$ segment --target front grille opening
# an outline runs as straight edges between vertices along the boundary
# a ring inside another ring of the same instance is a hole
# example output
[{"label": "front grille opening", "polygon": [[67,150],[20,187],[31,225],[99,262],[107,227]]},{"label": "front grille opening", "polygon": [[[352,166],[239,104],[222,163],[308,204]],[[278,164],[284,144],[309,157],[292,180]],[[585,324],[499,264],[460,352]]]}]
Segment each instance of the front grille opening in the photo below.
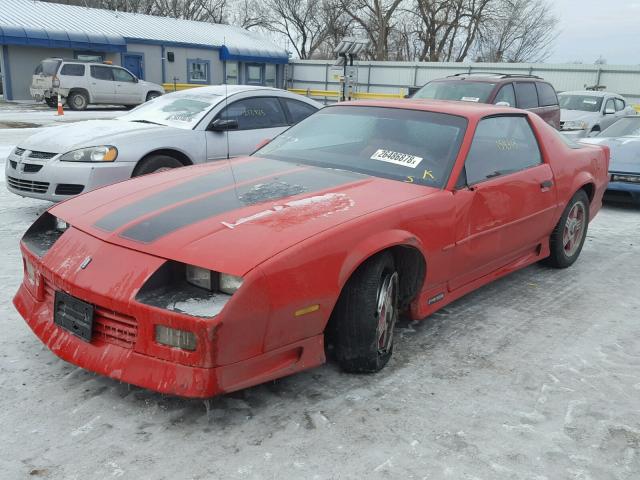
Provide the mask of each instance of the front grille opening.
[{"label": "front grille opening", "polygon": [[84,190],[84,185],[76,184],[58,184],[55,191],[55,194],[60,195],[76,195],[80,193]]},{"label": "front grille opening", "polygon": [[26,192],[39,193],[46,193],[48,189],[50,184],[47,182],[43,182],[33,181],[15,178],[7,175],[7,182],[10,187],[17,190]]},{"label": "front grille opening", "polygon": [[35,151],[31,151],[29,155],[29,158],[38,159],[50,159],[57,155],[56,153],[50,152]]},{"label": "front grille opening", "polygon": [[26,173],[34,173],[39,171],[42,169],[43,165],[37,164],[24,164],[24,170],[22,170]]},{"label": "front grille opening", "polygon": [[13,169],[16,169],[17,166],[17,162],[12,160],[10,160],[10,164]]}]

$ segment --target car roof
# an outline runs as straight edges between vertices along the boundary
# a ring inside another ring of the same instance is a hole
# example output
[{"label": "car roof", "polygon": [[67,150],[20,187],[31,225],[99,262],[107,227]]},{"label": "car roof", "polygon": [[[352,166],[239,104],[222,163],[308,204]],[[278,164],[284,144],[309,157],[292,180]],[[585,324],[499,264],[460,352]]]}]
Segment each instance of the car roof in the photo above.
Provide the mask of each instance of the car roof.
[{"label": "car roof", "polygon": [[535,81],[548,83],[542,78],[534,75],[518,74],[497,73],[491,72],[477,72],[475,73],[461,73],[433,80],[435,82],[449,81],[456,80],[473,82],[496,83],[505,83],[515,81]]},{"label": "car roof", "polygon": [[508,107],[504,107],[491,104],[461,101],[422,99],[407,98],[409,99],[376,100],[361,100],[345,102],[328,106],[324,108],[330,108],[333,106],[347,106],[351,107],[364,106],[394,108],[425,111],[455,115],[471,119],[479,119],[489,115],[510,114],[528,115],[530,112],[525,110]]},{"label": "car roof", "polygon": [[579,95],[599,97],[610,96],[618,97],[623,98],[619,94],[611,92],[604,91],[586,90],[577,90],[573,91],[567,91],[559,92],[558,95],[564,94]]}]

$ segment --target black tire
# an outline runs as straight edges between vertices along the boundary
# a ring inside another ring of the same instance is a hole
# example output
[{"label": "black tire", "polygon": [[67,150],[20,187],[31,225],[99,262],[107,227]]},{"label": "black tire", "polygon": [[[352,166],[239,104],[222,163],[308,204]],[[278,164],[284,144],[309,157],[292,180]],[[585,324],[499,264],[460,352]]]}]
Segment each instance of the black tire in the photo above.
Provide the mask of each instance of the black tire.
[{"label": "black tire", "polygon": [[[550,248],[551,254],[546,260],[547,264],[555,268],[566,268],[572,265],[576,261],[580,254],[586,238],[588,228],[589,214],[589,198],[584,190],[579,190],[572,198],[565,209],[558,223],[554,229],[550,238]],[[581,221],[580,225],[576,224],[576,220]]]},{"label": "black tire", "polygon": [[47,105],[51,108],[57,108],[57,98],[52,98],[54,97],[46,98],[45,96],[45,101]]},{"label": "black tire", "polygon": [[67,98],[67,104],[70,109],[76,111],[81,111],[86,110],[89,104],[89,99],[85,93],[81,92],[73,91],[75,92],[71,92]]},{"label": "black tire", "polygon": [[173,157],[166,155],[152,155],[140,161],[134,170],[132,177],[144,175],[174,168],[182,167],[183,165],[180,161]]},{"label": "black tire", "polygon": [[[342,369],[348,372],[363,373],[378,372],[388,363],[393,351],[393,328],[398,317],[398,274],[396,270],[393,257],[390,252],[383,252],[370,259],[356,270],[343,289],[332,315],[331,322],[333,326],[335,352],[337,361]],[[382,298],[389,299],[389,308],[384,309],[391,314],[385,316],[384,321],[380,321],[380,303]],[[387,281],[394,285],[392,295],[385,287]],[[382,333],[381,323],[385,324],[386,332]],[[383,295],[383,291],[388,293]]]},{"label": "black tire", "polygon": [[162,95],[158,92],[149,92],[146,97],[146,101],[150,101]]}]

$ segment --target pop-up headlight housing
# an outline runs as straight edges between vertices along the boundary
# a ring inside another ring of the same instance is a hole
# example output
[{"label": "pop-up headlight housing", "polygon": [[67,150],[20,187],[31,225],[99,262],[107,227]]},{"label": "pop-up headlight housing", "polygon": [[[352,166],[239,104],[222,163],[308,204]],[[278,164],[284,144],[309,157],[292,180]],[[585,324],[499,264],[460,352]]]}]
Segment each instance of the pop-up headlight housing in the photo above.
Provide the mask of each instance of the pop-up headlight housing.
[{"label": "pop-up headlight housing", "polygon": [[49,212],[45,212],[33,223],[23,236],[22,240],[27,248],[38,257],[42,257],[55,243],[60,237],[70,226],[67,222],[56,217]]},{"label": "pop-up headlight housing", "polygon": [[212,318],[217,316],[232,296],[242,284],[242,278],[201,268],[172,261],[168,261],[154,273],[140,290],[136,298],[139,302],[156,307],[200,318]]}]

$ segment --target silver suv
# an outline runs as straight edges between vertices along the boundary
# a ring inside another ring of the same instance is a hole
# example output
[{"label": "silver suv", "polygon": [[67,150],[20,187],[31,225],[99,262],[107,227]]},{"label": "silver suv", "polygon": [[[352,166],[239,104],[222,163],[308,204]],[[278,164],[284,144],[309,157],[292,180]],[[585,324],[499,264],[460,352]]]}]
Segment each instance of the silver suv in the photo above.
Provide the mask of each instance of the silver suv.
[{"label": "silver suv", "polygon": [[44,101],[52,108],[56,108],[59,94],[71,110],[85,110],[89,104],[101,104],[135,106],[164,94],[164,89],[159,85],[141,80],[124,68],[110,64],[58,58],[49,58],[42,61],[34,71],[30,92],[32,97],[37,101]]}]

